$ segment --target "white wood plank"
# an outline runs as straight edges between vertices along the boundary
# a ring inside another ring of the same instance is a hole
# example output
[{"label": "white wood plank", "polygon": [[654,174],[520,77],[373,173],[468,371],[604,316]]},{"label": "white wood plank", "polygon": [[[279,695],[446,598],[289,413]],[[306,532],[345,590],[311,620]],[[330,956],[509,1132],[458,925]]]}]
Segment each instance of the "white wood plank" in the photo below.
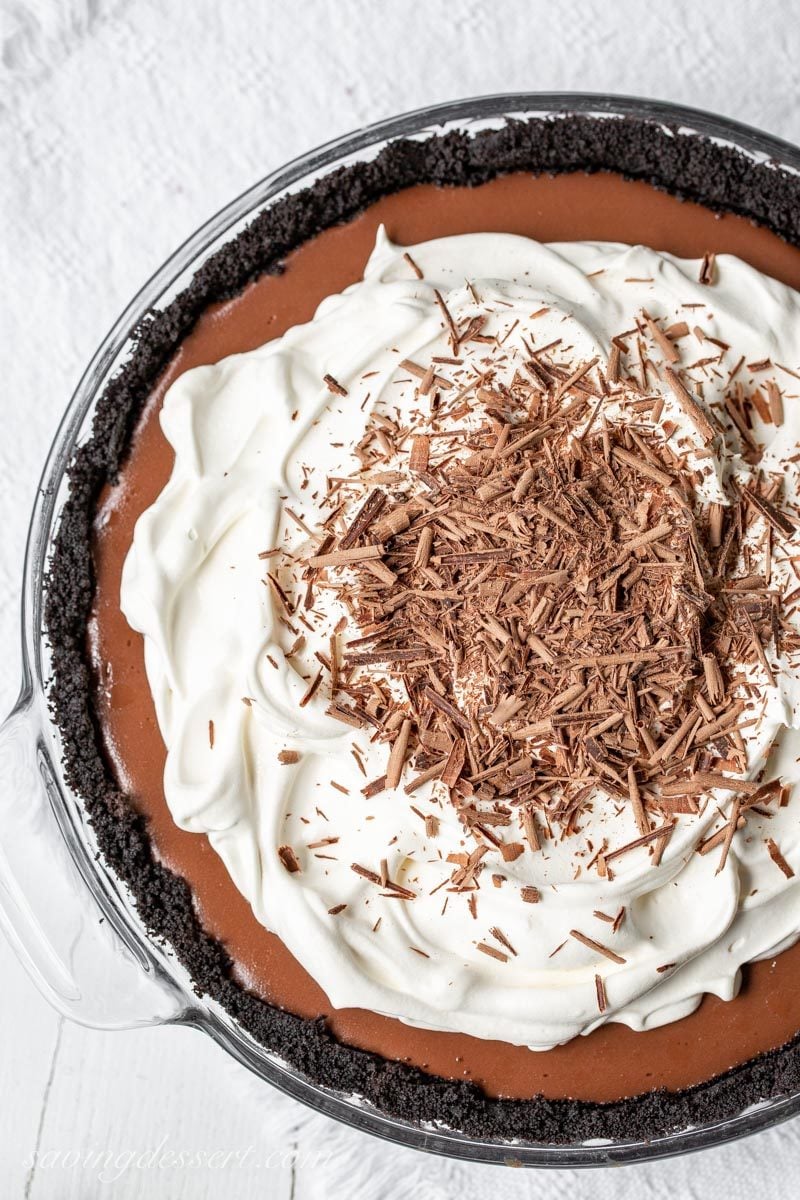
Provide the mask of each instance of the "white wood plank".
[{"label": "white wood plank", "polygon": [[114,1200],[138,1200],[143,1197],[195,1200],[233,1196],[240,1200],[290,1200],[294,1169],[282,1160],[286,1150],[284,1124],[264,1121],[265,1111],[239,1083],[244,1070],[233,1064],[205,1035],[176,1027],[109,1033],[87,1030],[66,1022],[40,1134],[37,1158],[28,1194],[30,1200],[89,1200],[95,1196],[113,1195]]},{"label": "white wood plank", "polygon": [[[36,1143],[44,1094],[51,1076],[60,1020],[43,998],[20,965],[12,949],[0,933],[0,1090],[0,1195],[23,1196],[28,1172],[26,1159]],[[3,531],[0,561],[0,674],[0,721],[12,709],[20,686],[19,601],[26,530],[42,456],[41,441],[20,449],[22,438],[11,435],[0,439],[0,527]],[[0,400],[0,418],[8,420],[10,405]]]},{"label": "white wood plank", "polygon": [[[0,113],[3,153],[0,194],[5,219],[0,264],[9,303],[3,318],[4,373],[0,404],[0,527],[4,532],[0,564],[0,709],[8,709],[15,693],[16,597],[27,513],[50,435],[85,360],[120,307],[161,259],[208,214],[271,167],[333,134],[435,99],[503,89],[585,86],[660,95],[725,111],[791,138],[800,136],[796,78],[799,30],[778,2],[752,38],[752,5],[730,0],[722,23],[700,5],[680,0],[664,11],[624,0],[613,6],[576,0],[561,24],[553,4],[524,0],[515,19],[498,22],[491,5],[464,0],[430,0],[421,23],[416,1],[258,5],[249,0],[200,0],[167,10],[144,0],[66,0],[61,5],[0,0],[1,15],[13,16],[2,33],[2,63],[9,84]],[[702,1156],[624,1171],[523,1173],[445,1162],[386,1145],[319,1118],[252,1080],[197,1033],[167,1029],[103,1035],[64,1024],[45,1006],[3,943],[0,947],[0,1083],[0,1196],[61,1200],[115,1197],[311,1200],[345,1197],[493,1200],[495,1196],[590,1200],[757,1194],[777,1200],[794,1200],[800,1151],[800,1122]],[[23,1166],[33,1150],[152,1151],[167,1134],[169,1149],[255,1149],[242,1169],[129,1167],[115,1183],[104,1183],[85,1169]],[[625,58],[601,51],[622,43],[635,26],[638,52]],[[535,27],[541,46],[519,33],[524,13]],[[433,53],[454,42],[456,8],[458,54]],[[295,1148],[300,1159],[295,1169],[280,1160]],[[737,66],[708,72],[707,63]]]},{"label": "white wood plank", "polygon": [[378,1141],[315,1117],[301,1139],[294,1200],[330,1200],[341,1197],[357,1197],[366,1200],[409,1200],[409,1196],[431,1200],[496,1200],[501,1196],[503,1200],[701,1200],[728,1192],[732,1197],[757,1196],[775,1200],[797,1200],[796,1168],[800,1160],[800,1120],[739,1143],[695,1155],[639,1166],[593,1170],[521,1170],[442,1159]]},{"label": "white wood plank", "polygon": [[0,1005],[0,1084],[2,1099],[0,1103],[0,1181],[0,1194],[15,1197],[23,1195],[28,1173],[27,1158],[35,1147],[39,1130],[43,1099],[50,1079],[59,1030],[59,1017],[42,998],[22,968],[5,940],[0,935],[0,978],[2,982],[2,998]]}]

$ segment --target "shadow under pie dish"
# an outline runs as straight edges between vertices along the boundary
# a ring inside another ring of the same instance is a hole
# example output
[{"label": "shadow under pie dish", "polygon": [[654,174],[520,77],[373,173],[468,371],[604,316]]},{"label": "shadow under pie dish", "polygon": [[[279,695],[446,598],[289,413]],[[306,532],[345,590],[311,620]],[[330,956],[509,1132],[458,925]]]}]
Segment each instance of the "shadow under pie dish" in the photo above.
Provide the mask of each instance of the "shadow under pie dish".
[{"label": "shadow under pie dish", "polygon": [[129,887],[148,933],[167,940],[199,991],[312,1086],[362,1098],[354,1119],[391,1136],[477,1157],[543,1161],[542,1148],[563,1147],[562,1161],[601,1161],[651,1141],[659,1153],[733,1134],[745,1108],[797,1092],[798,848],[792,736],[795,421],[800,365],[795,177],[748,155],[745,135],[728,128],[728,146],[705,137],[701,118],[612,104],[522,105],[532,116],[474,123],[519,107],[506,101],[446,113],[462,127],[408,140],[436,117],[411,119],[383,148],[251,210],[252,223],[193,264],[187,288],[141,324],[130,357],[98,394],[91,439],[76,451],[48,569],[46,621],[66,783],[83,800],[104,858]]}]

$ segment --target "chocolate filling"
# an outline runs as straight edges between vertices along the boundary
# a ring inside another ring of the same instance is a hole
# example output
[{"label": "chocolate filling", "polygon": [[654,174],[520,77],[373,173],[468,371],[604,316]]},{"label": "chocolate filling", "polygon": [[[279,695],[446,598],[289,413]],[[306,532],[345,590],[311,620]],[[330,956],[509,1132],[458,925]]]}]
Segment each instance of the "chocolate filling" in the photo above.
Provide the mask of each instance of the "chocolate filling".
[{"label": "chocolate filling", "polygon": [[[271,1005],[237,984],[231,960],[220,942],[205,933],[195,913],[190,887],[153,857],[147,823],[116,784],[103,747],[94,697],[95,682],[84,642],[94,594],[91,530],[99,492],[116,478],[143,406],[172,356],[209,304],[232,297],[259,274],[277,274],[290,251],[327,227],[347,221],[379,199],[411,184],[472,185],[513,170],[568,172],[577,168],[611,168],[704,203],[751,217],[792,240],[799,240],[796,182],[700,139],[676,139],[659,127],[633,121],[600,121],[578,117],[556,122],[517,123],[467,139],[462,135],[390,146],[374,163],[341,170],[263,213],[244,234],[217,253],[166,311],[152,315],[139,330],[137,352],[100,398],[93,439],[77,453],[51,568],[47,600],[47,624],[54,656],[53,704],[64,738],[68,781],[85,799],[106,859],[130,885],[149,929],[171,942],[199,988],[221,1002],[252,1034],[312,1078],[342,1090],[359,1092],[385,1111],[409,1120],[437,1120],[477,1137],[525,1137],[560,1142],[595,1137],[650,1136],[670,1128],[729,1116],[753,1101],[800,1086],[800,1059],[793,1048],[774,1051],[713,1081],[676,1094],[661,1090],[631,1100],[600,1104],[538,1097],[532,1100],[491,1099],[471,1082],[452,1082],[336,1041],[327,1022],[306,1020]],[[800,283],[800,254],[762,231],[748,231],[760,236],[757,266]],[[679,226],[671,231],[667,214],[660,246],[682,253],[699,253],[681,242]],[[769,992],[771,964],[761,964],[759,987],[747,989],[763,1007]],[[604,236],[601,210],[589,232],[582,227],[569,236]],[[784,1040],[798,1028],[789,1008],[784,1014]],[[281,312],[286,325],[311,314]],[[559,235],[540,223],[535,233],[544,239]],[[724,242],[731,226],[710,249],[737,249]],[[261,328],[253,345],[278,332]],[[347,1024],[334,1024],[337,1035],[348,1038]],[[170,376],[190,364],[179,356]],[[423,229],[401,240],[433,235]],[[517,1095],[520,1084],[497,1088]],[[598,1055],[605,1049],[602,1037],[595,1043]],[[682,1053],[691,1060],[691,1038]],[[246,343],[257,331],[239,333]],[[724,1043],[719,1063],[726,1066]]]}]

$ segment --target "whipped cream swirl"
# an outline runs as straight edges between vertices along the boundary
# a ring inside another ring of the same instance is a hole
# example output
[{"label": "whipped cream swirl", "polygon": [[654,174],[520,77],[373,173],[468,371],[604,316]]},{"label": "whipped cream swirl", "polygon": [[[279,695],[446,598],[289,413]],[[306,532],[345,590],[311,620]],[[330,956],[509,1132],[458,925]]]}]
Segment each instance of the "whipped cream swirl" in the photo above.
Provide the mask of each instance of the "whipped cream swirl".
[{"label": "whipped cream swirl", "polygon": [[[400,362],[450,355],[436,289],[457,323],[483,313],[512,361],[536,314],[537,345],[561,339],[576,361],[608,360],[612,337],[630,328],[643,308],[657,320],[684,322],[731,348],[727,353],[697,337],[697,360],[719,356],[718,365],[693,368],[706,406],[719,399],[739,356],[742,382],[762,383],[779,363],[796,372],[800,363],[800,300],[794,292],[732,257],[719,257],[713,288],[698,283],[698,264],[640,247],[594,243],[546,245],[506,234],[473,234],[435,240],[409,249],[424,278],[416,278],[402,252],[381,233],[361,283],[323,301],[312,321],[257,349],[184,374],[169,388],[160,421],[176,457],[170,483],[138,521],[123,575],[121,605],[130,625],[144,635],[147,673],[168,754],[163,788],[178,826],[207,836],[261,922],[279,936],[337,1007],[363,1007],[417,1025],[546,1049],[613,1019],[640,1030],[682,1018],[709,992],[730,1000],[738,990],[742,964],[779,953],[797,939],[800,923],[800,798],[749,816],[719,871],[719,855],[696,853],[697,842],[721,826],[728,793],[717,793],[700,816],[682,816],[657,866],[644,846],[619,857],[611,880],[590,869],[586,843],[623,846],[639,835],[631,812],[598,804],[582,820],[581,838],[561,838],[483,872],[476,916],[464,895],[447,893],[448,854],[472,849],[441,784],[430,781],[408,796],[401,787],[365,799],[361,788],[386,770],[386,747],[329,716],[324,686],[301,706],[340,611],[335,585],[322,593],[323,616],[298,640],[266,572],[276,572],[275,547],[299,561],[315,553],[329,478],[349,478],[360,466],[355,447],[377,415],[412,426],[420,401]],[[748,776],[797,780],[800,677],[791,662],[774,657],[774,684],[754,666],[746,741]],[[673,424],[675,444],[695,455],[702,498],[726,504],[725,484],[751,475],[735,436],[718,439],[711,457],[670,391],[664,388],[664,419]],[[784,496],[796,502],[800,379],[783,374],[784,422],[754,431],[767,448],[760,467],[785,475]],[[412,903],[392,899],[350,868],[354,862],[376,871],[385,858],[389,877],[417,894]],[[794,541],[782,543],[773,556],[773,587],[792,591]],[[492,354],[484,342],[460,347],[466,373]],[[619,963],[569,935],[575,930],[613,949]],[[277,851],[290,844],[301,869],[288,871]],[[606,1011],[598,1011],[597,975],[604,981]],[[626,909],[616,930],[594,914],[616,915]],[[789,875],[770,854],[767,838],[778,846]],[[524,903],[525,887],[539,889],[539,903]],[[478,951],[479,943],[496,945],[500,958]],[[326,374],[348,394],[328,390]],[[497,928],[513,950],[492,939]]]}]

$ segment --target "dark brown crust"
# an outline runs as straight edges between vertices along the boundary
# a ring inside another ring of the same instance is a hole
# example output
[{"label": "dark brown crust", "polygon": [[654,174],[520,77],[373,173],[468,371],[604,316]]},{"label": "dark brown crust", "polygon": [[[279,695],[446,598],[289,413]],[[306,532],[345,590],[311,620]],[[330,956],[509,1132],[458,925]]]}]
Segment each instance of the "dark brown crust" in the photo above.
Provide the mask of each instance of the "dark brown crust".
[{"label": "dark brown crust", "polygon": [[77,452],[70,471],[70,490],[58,531],[47,583],[46,627],[53,654],[52,709],[63,738],[67,783],[83,798],[105,860],[130,887],[142,918],[154,937],[168,942],[190,973],[198,993],[213,997],[254,1037],[311,1080],[361,1096],[387,1114],[412,1122],[436,1122],[478,1138],[518,1138],[546,1143],[574,1143],[593,1138],[638,1139],[728,1118],[759,1100],[800,1090],[800,1039],[708,1083],[678,1093],[658,1092],[610,1104],[549,1100],[509,1101],[489,1099],[471,1083],[447,1081],[334,1041],[322,1021],[309,1022],[272,1007],[234,983],[225,949],[201,929],[187,884],[154,860],[145,825],[119,790],[102,755],[92,704],[92,681],[84,647],[93,586],[90,534],[95,501],[104,483],[115,478],[143,403],[178,345],[210,303],[233,296],[259,274],[281,272],[281,262],[290,251],[325,228],[349,220],[378,198],[414,184],[474,185],[515,170],[556,173],[610,169],[719,210],[732,211],[758,221],[793,243],[800,244],[800,180],[755,164],[736,151],[699,138],[676,137],[662,126],[633,119],[614,120],[575,116],[557,120],[519,121],[469,138],[459,132],[424,142],[395,142],[372,162],[336,170],[307,190],[276,203],[206,262],[187,288],[166,309],[151,313],[136,332],[136,353],[107,387],[98,404],[91,439]]}]

